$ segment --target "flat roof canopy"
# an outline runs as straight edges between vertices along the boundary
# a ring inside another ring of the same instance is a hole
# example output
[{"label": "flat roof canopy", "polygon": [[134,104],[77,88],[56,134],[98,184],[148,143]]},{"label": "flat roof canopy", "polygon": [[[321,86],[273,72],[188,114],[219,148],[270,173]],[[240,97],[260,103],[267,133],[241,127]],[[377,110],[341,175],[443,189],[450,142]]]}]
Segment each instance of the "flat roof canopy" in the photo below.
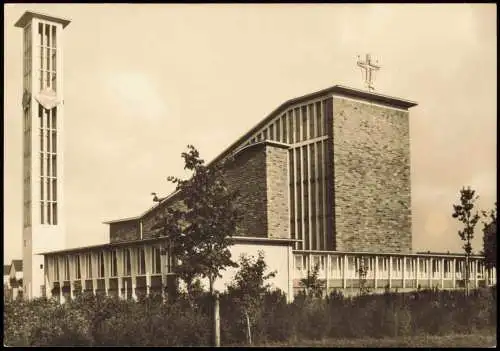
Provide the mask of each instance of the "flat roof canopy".
[{"label": "flat roof canopy", "polygon": [[62,24],[63,28],[65,28],[71,21],[69,20],[43,14],[30,11],[26,11],[19,19],[15,24],[15,27],[18,27],[23,28],[30,22],[32,18],[37,18]]}]

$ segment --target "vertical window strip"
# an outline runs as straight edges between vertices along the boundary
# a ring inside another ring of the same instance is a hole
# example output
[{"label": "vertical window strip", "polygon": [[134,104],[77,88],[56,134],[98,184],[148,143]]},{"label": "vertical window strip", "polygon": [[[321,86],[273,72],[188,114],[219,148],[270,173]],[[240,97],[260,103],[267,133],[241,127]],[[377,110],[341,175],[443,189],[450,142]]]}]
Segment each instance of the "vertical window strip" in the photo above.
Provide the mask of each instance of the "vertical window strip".
[{"label": "vertical window strip", "polygon": [[[296,217],[295,214],[295,171],[294,150],[290,148],[289,153],[289,183],[290,205],[290,230],[292,239],[296,239],[295,222]],[[298,249],[296,242],[295,244],[295,249]]]},{"label": "vertical window strip", "polygon": [[295,148],[296,173],[295,178],[296,176],[296,187],[295,191],[296,201],[295,200],[296,206],[296,227],[297,237],[299,241],[300,239],[299,246],[300,250],[304,249],[304,245],[302,233],[303,233],[302,226],[302,219],[303,215],[302,204],[303,204],[302,197],[302,165],[301,148]]}]

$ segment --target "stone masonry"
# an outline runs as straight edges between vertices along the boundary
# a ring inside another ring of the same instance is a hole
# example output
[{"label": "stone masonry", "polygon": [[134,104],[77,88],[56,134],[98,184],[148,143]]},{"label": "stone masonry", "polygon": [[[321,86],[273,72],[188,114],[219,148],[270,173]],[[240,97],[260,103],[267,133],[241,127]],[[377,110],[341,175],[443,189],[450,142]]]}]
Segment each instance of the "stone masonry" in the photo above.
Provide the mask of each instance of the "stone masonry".
[{"label": "stone masonry", "polygon": [[288,155],[288,147],[270,144],[266,145],[266,171],[267,193],[267,213],[268,223],[267,232],[269,238],[290,238],[289,202]]},{"label": "stone masonry", "polygon": [[334,201],[336,250],[345,251],[406,253],[411,252],[411,203],[409,129],[409,112],[364,102],[358,102],[333,96],[333,155]]}]

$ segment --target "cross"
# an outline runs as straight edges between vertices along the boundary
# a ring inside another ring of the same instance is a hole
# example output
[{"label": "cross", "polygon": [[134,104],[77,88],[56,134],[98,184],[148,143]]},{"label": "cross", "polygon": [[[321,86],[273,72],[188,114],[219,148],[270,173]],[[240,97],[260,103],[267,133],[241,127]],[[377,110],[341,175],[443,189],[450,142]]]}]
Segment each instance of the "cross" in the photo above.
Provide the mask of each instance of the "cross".
[{"label": "cross", "polygon": [[365,84],[370,92],[374,90],[373,83],[373,71],[379,70],[381,67],[373,63],[372,63],[370,54],[366,54],[366,62],[360,61],[360,60],[359,54],[357,64],[364,71],[363,73],[365,81]]}]

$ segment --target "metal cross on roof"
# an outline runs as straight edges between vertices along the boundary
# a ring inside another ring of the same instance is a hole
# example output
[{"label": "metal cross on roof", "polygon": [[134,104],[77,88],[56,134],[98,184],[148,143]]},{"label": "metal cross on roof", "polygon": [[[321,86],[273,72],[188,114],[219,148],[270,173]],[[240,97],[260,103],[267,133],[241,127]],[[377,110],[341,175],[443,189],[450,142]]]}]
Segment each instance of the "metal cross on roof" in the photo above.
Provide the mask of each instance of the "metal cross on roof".
[{"label": "metal cross on roof", "polygon": [[378,64],[378,61],[374,62],[377,64],[372,63],[370,54],[366,54],[366,61],[361,61],[359,55],[357,56],[358,58],[357,64],[363,71],[363,72],[365,83],[369,91],[373,91],[374,90],[373,81],[374,76],[373,72],[378,70],[381,68]]}]

